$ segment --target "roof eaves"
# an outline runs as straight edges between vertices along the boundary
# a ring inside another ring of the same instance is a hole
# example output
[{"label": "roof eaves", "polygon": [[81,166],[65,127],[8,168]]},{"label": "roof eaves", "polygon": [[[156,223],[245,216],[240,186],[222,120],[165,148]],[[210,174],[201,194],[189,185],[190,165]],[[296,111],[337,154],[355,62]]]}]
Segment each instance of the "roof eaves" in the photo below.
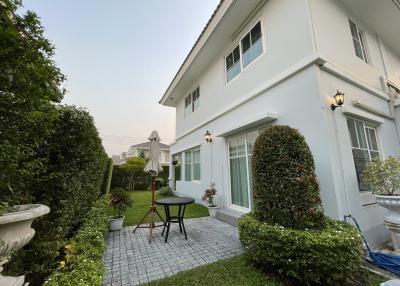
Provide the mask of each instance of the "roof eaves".
[{"label": "roof eaves", "polygon": [[192,53],[198,44],[200,40],[211,23],[214,18],[221,7],[222,3],[227,0],[220,0],[220,1],[210,18],[200,34],[185,59],[178,70],[173,79],[170,83],[164,94],[160,100],[159,101],[160,104],[165,104],[165,102],[169,96],[169,92],[173,84],[176,80],[178,76],[187,62]]}]

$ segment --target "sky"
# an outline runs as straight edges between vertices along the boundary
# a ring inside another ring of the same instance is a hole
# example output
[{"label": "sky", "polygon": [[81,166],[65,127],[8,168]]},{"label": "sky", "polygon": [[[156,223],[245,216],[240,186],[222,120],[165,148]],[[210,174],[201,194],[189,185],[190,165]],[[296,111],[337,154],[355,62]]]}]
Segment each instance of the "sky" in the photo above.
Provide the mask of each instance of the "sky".
[{"label": "sky", "polygon": [[67,78],[65,86],[68,92],[62,102],[87,108],[94,119],[107,153],[111,156],[128,150],[130,145],[144,142],[153,129],[159,132],[162,142],[167,144],[173,141],[175,134],[175,108],[162,106],[158,102],[176,73],[218,4],[218,0],[75,0],[23,0],[24,8],[19,11],[31,10],[37,13],[45,30],[45,35],[56,47],[55,61]]}]

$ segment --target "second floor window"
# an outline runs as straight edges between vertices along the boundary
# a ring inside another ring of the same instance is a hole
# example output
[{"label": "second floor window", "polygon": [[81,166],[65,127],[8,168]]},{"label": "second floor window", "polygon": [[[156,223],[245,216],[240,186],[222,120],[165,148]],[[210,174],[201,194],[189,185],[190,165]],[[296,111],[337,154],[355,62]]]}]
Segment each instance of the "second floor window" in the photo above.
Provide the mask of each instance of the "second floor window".
[{"label": "second floor window", "polygon": [[184,115],[186,116],[191,113],[193,112],[199,107],[200,103],[200,90],[198,86],[194,91],[189,94],[185,99],[185,104]]},{"label": "second floor window", "polygon": [[238,45],[234,47],[232,51],[225,58],[226,78],[227,84],[241,73],[240,72],[250,64],[256,59],[263,53],[263,47],[261,26],[261,22],[257,22],[253,28],[243,37]]},{"label": "second floor window", "polygon": [[263,46],[262,42],[261,25],[259,21],[241,41],[243,57],[243,69],[247,66],[263,53]]},{"label": "second floor window", "polygon": [[349,23],[352,36],[353,43],[356,55],[358,57],[367,63],[369,62],[366,48],[365,41],[364,33],[360,30],[359,29],[356,24],[349,20]]}]

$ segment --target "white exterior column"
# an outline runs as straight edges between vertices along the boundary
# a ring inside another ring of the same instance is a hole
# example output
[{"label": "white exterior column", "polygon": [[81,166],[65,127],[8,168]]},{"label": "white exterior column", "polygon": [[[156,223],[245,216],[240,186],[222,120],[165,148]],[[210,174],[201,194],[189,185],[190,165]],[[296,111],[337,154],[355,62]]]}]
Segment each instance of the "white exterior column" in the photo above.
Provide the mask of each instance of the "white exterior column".
[{"label": "white exterior column", "polygon": [[176,183],[175,176],[175,166],[172,164],[173,160],[172,156],[170,156],[169,165],[169,187],[173,190],[175,191],[176,190],[175,181]]}]

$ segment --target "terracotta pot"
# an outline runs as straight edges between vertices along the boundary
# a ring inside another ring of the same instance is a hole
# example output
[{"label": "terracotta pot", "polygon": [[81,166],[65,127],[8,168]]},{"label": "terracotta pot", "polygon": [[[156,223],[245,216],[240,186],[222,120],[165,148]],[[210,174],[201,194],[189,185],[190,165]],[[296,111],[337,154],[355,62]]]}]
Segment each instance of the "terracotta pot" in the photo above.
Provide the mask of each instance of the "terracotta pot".
[{"label": "terracotta pot", "polygon": [[[14,206],[12,212],[0,216],[0,273],[3,269],[3,265],[7,262],[10,255],[24,246],[31,240],[35,233],[34,229],[31,227],[32,221],[36,218],[48,213],[50,211],[49,207],[38,204],[31,204],[29,205],[22,205]],[[7,276],[3,276],[0,274],[0,285],[5,286],[22,286],[24,283],[24,276],[15,277]]]}]

